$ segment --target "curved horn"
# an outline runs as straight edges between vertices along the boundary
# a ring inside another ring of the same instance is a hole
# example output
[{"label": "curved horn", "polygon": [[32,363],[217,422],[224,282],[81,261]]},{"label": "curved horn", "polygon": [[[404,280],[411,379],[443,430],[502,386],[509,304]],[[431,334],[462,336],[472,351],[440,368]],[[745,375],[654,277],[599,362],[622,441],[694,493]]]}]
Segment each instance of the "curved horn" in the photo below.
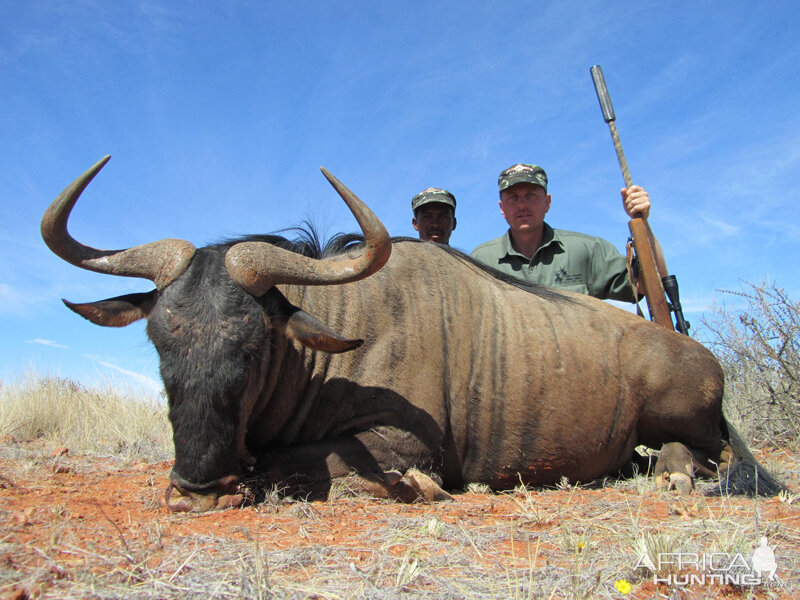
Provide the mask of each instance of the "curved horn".
[{"label": "curved horn", "polygon": [[322,173],[336,190],[353,213],[365,236],[365,249],[359,256],[350,259],[323,261],[309,258],[264,242],[242,242],[231,247],[226,254],[226,266],[232,279],[253,296],[260,297],[270,288],[278,284],[326,285],[352,282],[365,278],[379,270],[388,260],[391,253],[391,242],[387,231],[375,214],[351,191],[325,169],[321,168]]},{"label": "curved horn", "polygon": [[139,277],[151,280],[156,284],[157,289],[161,290],[183,273],[194,255],[195,247],[189,242],[177,239],[166,239],[122,250],[100,250],[81,244],[71,237],[67,230],[67,222],[72,209],[83,191],[95,176],[109,160],[111,156],[106,156],[86,171],[64,190],[51,204],[43,215],[41,226],[42,237],[49,248],[57,255],[66,261],[81,268],[101,273],[131,277]]}]

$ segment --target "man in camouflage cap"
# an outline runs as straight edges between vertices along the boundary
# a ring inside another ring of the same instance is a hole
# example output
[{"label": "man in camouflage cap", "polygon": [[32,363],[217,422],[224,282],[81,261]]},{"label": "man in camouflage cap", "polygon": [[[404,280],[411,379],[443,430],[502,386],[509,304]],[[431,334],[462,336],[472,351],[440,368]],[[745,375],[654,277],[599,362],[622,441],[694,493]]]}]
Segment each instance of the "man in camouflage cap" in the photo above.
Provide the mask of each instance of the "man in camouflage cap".
[{"label": "man in camouflage cap", "polygon": [[452,232],[456,227],[456,220],[455,216],[456,200],[452,193],[444,189],[429,187],[412,198],[412,210],[414,215],[412,219],[412,225],[419,234],[420,240],[436,242],[447,245]]},{"label": "man in camouflage cap", "polygon": [[[548,180],[543,167],[531,164],[516,164],[501,172],[498,181],[501,213],[509,225],[508,231],[502,236],[478,246],[471,254],[473,258],[505,273],[527,281],[550,287],[570,290],[604,299],[635,301],[634,291],[629,281],[627,261],[610,242],[598,237],[553,228],[543,220],[551,205],[551,195],[547,192]],[[650,209],[649,194],[642,188],[635,185],[621,191],[624,209],[630,217],[639,212],[646,218]],[[656,259],[662,274],[667,272],[659,245],[656,240]]]}]

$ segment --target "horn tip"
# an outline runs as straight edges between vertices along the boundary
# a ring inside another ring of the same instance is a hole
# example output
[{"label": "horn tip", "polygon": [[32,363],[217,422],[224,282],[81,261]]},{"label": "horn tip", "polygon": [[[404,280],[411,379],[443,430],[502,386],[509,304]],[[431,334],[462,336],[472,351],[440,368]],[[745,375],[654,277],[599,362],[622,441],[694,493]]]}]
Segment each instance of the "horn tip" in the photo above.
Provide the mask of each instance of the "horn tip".
[{"label": "horn tip", "polygon": [[332,174],[324,167],[319,167],[322,173],[330,184],[338,191],[341,196],[342,193],[343,185],[339,179]]}]

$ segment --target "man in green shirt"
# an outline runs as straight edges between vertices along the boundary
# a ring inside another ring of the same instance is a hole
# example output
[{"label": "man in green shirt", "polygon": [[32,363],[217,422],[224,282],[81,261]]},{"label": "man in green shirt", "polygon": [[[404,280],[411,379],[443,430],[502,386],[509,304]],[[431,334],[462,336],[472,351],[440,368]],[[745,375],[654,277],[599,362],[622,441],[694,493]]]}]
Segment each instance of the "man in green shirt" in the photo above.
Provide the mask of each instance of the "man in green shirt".
[{"label": "man in green shirt", "polygon": [[[598,237],[552,228],[543,220],[550,207],[551,198],[547,191],[547,175],[540,166],[527,164],[516,164],[502,172],[498,180],[501,212],[509,225],[509,230],[502,236],[478,246],[470,255],[477,260],[514,277],[549,287],[569,290],[603,298],[634,302],[633,289],[628,280],[627,261],[610,242]],[[624,208],[629,217],[640,212],[645,218],[649,215],[650,203],[648,193],[638,185],[621,190]],[[666,273],[662,254],[656,241],[656,258],[662,273]]]}]

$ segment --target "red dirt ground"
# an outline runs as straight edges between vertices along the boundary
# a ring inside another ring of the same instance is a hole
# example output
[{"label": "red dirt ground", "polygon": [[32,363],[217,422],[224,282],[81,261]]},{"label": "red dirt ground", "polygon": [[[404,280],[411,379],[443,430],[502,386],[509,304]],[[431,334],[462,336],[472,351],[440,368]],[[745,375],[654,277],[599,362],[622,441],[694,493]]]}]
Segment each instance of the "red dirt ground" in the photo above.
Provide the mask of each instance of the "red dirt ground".
[{"label": "red dirt ground", "polygon": [[[571,519],[576,530],[590,519],[593,527],[604,527],[612,532],[631,523],[630,510],[616,510],[614,506],[631,506],[650,523],[732,518],[740,514],[744,524],[752,520],[754,501],[744,498],[689,499],[619,488],[549,490],[532,492],[536,512],[520,521],[520,502],[511,495],[458,494],[454,503],[402,505],[366,498],[341,498],[326,502],[264,504],[208,514],[170,514],[164,507],[163,498],[171,463],[121,465],[112,459],[72,456],[66,449],[27,465],[16,459],[0,459],[0,598],[59,597],[59,590],[68,590],[75,570],[86,570],[99,576],[131,561],[131,556],[146,547],[145,569],[154,570],[169,563],[188,538],[223,538],[232,542],[251,543],[256,532],[259,547],[270,551],[325,546],[337,547],[347,553],[353,569],[367,568],[379,551],[395,557],[404,555],[413,541],[369,548],[371,537],[378,546],[377,532],[395,517],[432,518],[466,530],[472,527],[506,527],[514,520],[529,533],[566,525],[558,520]],[[800,597],[800,580],[800,500],[791,504],[772,498],[757,501],[761,527],[780,543],[775,555],[792,556],[791,565],[779,576],[790,585],[755,593],[730,587],[704,588],[696,593],[685,590],[677,595],[643,577],[633,584],[632,592],[611,597],[645,598],[670,597],[690,598],[707,596],[783,598]],[[477,547],[456,550],[475,552],[474,561],[490,562],[500,556],[530,558],[530,546],[513,537],[496,542],[490,556]],[[539,564],[555,564],[565,561],[557,540],[535,545]],[[799,489],[798,458],[775,451],[766,458],[790,460],[792,468],[788,482],[795,491]],[[313,519],[303,518],[303,513],[313,513]]]}]

